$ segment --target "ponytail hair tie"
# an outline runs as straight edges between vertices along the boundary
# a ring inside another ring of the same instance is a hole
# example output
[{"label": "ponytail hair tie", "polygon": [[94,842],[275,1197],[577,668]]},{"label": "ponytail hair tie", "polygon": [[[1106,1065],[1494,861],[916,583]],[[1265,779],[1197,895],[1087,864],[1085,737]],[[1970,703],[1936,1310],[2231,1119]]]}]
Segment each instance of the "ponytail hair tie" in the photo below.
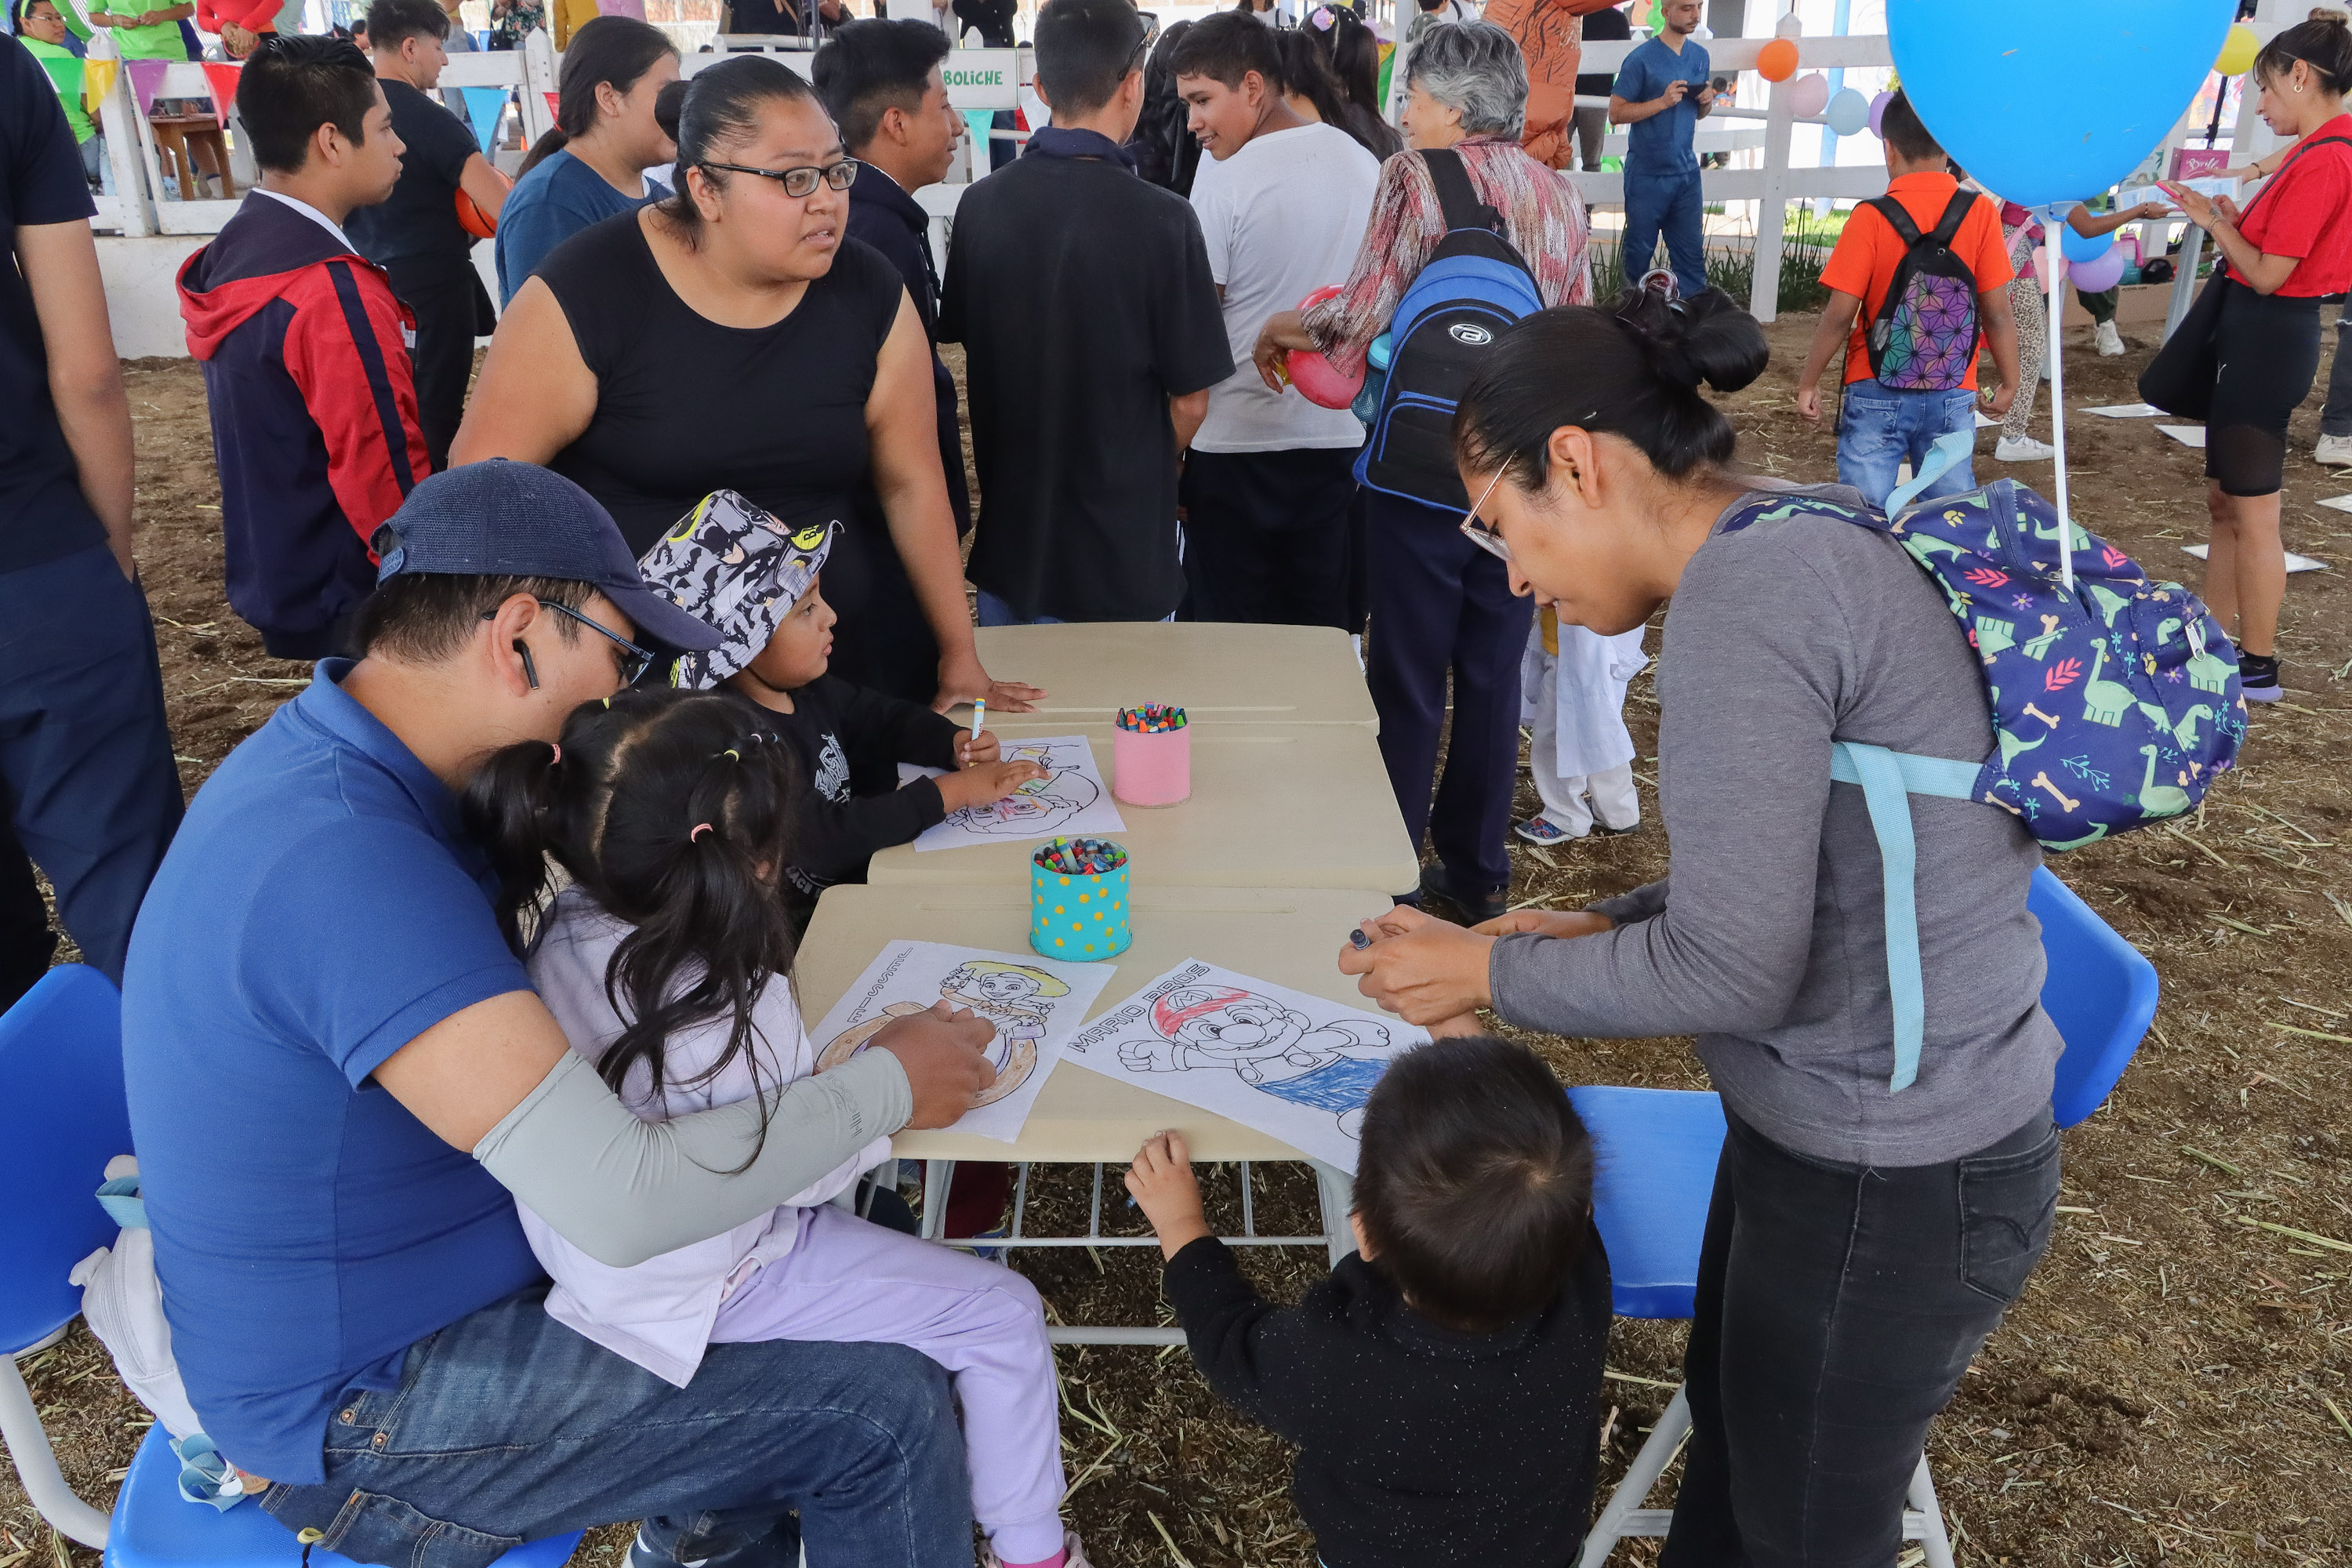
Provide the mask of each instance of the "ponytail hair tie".
[{"label": "ponytail hair tie", "polygon": [[696,825],[689,834],[689,843],[693,843],[703,834],[711,830],[712,825],[706,822]]},{"label": "ponytail hair tie", "polygon": [[740,751],[730,747],[719,754],[723,756],[732,758],[740,762],[741,759]]},{"label": "ponytail hair tie", "polygon": [[551,756],[549,765],[551,767],[560,763],[562,753],[560,743],[550,742]]}]

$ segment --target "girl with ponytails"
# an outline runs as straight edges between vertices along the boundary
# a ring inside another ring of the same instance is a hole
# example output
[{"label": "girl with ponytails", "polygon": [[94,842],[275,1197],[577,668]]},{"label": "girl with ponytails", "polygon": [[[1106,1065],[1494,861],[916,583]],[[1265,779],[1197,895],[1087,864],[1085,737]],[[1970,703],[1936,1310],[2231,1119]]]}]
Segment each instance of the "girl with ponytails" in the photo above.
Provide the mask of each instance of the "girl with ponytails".
[{"label": "girl with ponytails", "polygon": [[[730,694],[631,689],[572,714],[557,744],[524,742],[496,752],[468,786],[465,811],[499,877],[499,915],[564,1034],[638,1116],[653,1121],[772,1093],[815,1068],[792,984],[793,935],[777,884],[810,785],[763,710]],[[872,1224],[829,1202],[889,1154],[879,1138],[808,1189],[728,1234],[623,1268],[596,1263],[523,1208],[524,1232],[553,1281],[546,1310],[585,1337],[683,1388],[712,1344],[784,1340],[903,1343],[949,1372],[963,1413],[975,1516],[991,1543],[991,1563],[1085,1567],[1076,1535],[1065,1536],[1055,1373],[1038,1294],[1024,1278],[1003,1267]],[[572,879],[546,907],[526,945],[520,921],[547,894],[551,857]]]}]

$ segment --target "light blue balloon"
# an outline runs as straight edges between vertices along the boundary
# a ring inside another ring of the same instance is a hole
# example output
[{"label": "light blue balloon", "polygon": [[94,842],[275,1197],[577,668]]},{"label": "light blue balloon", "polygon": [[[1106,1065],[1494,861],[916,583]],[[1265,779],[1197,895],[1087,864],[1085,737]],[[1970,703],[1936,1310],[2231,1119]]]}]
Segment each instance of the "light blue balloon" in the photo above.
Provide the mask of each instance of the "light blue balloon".
[{"label": "light blue balloon", "polygon": [[1847,87],[1833,96],[1824,110],[1825,123],[1839,136],[1857,135],[1869,127],[1870,100],[1856,89]]},{"label": "light blue balloon", "polygon": [[2060,226],[2063,253],[2071,263],[2090,263],[2111,249],[2114,242],[2112,233],[2089,238],[2079,235],[2070,226],[2065,226],[2062,219]]},{"label": "light blue balloon", "polygon": [[1887,0],[1887,23],[1895,67],[1914,109],[1945,149],[1984,185],[2008,200],[2027,206],[2080,200],[2125,179],[2171,128],[2209,74],[2236,12],[2235,0]]}]

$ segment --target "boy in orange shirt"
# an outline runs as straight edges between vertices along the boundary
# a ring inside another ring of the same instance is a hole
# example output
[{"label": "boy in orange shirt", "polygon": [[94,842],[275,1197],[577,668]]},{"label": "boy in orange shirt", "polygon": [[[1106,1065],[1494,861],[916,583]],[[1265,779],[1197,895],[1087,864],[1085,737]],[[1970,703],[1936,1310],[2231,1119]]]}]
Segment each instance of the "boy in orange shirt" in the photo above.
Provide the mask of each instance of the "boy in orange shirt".
[{"label": "boy in orange shirt", "polygon": [[[2014,275],[2005,253],[1997,204],[1983,195],[1962,196],[1945,153],[1900,91],[1886,107],[1883,121],[1888,195],[1855,209],[1821,277],[1830,294],[1800,379],[1798,411],[1817,425],[1822,416],[1819,381],[1833,352],[1845,342],[1845,373],[1838,449],[1839,479],[1878,506],[1896,486],[1899,467],[1907,460],[1916,470],[1937,438],[1953,431],[1972,431],[1978,395],[1979,337],[1990,344],[1999,384],[1983,400],[1995,419],[2006,415],[2020,384],[2016,329],[2005,289]],[[1973,489],[1972,462],[1963,459],[1925,488],[1922,500]],[[1907,257],[1913,267],[1890,316],[1881,319]],[[1900,233],[1889,209],[1899,210],[1912,234]],[[1973,292],[1973,321],[1965,306]]]}]

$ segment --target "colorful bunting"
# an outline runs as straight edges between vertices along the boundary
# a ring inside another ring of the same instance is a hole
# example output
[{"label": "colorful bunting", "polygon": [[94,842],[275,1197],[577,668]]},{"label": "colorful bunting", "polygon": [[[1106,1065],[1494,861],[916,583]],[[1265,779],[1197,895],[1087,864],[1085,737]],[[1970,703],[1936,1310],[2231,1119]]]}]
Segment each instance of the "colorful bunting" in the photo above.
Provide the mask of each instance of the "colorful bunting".
[{"label": "colorful bunting", "polygon": [[122,62],[131,80],[136,103],[142,118],[150,116],[170,62],[157,59],[135,59]]},{"label": "colorful bunting", "polygon": [[492,156],[497,134],[509,98],[508,89],[502,87],[467,87],[461,89],[467,113],[485,157]]},{"label": "colorful bunting", "polygon": [[201,61],[211,93],[212,101],[219,125],[226,129],[230,110],[234,104],[242,67],[241,62]]},{"label": "colorful bunting", "polygon": [[102,59],[90,55],[82,61],[83,100],[87,111],[93,115],[99,114],[101,102],[113,89],[119,70],[119,60]]}]

